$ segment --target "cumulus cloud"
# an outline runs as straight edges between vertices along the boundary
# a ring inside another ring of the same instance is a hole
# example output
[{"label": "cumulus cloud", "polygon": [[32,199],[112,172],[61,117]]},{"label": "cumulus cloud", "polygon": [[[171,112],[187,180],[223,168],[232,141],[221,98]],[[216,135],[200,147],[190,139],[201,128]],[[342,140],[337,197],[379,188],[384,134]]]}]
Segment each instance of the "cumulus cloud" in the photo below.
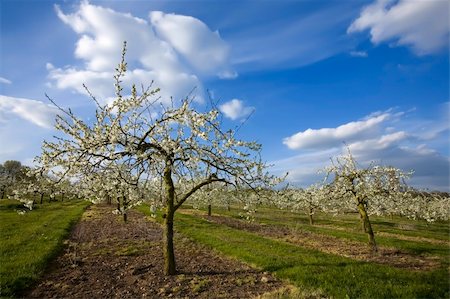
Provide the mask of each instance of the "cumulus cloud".
[{"label": "cumulus cloud", "polygon": [[374,115],[364,120],[356,121],[352,122],[333,128],[311,129],[311,128],[293,135],[284,139],[283,143],[291,149],[322,149],[341,145],[344,142],[348,142],[365,137],[366,138],[375,134],[380,125],[392,116],[390,113],[385,113],[378,115]]},{"label": "cumulus cloud", "polygon": [[373,139],[358,141],[354,142],[349,145],[350,149],[354,151],[359,151],[363,152],[369,150],[380,150],[385,149],[389,147],[407,139],[408,137],[407,133],[403,131],[399,131],[391,134],[382,135],[381,137]]},{"label": "cumulus cloud", "polygon": [[3,77],[0,77],[0,84],[11,84],[13,83],[9,80]]},{"label": "cumulus cloud", "polygon": [[[418,118],[411,115],[417,111],[395,113],[392,109],[385,112],[377,112],[369,115],[362,120],[351,122],[337,127],[303,131],[285,139],[285,144],[289,147],[299,151],[296,155],[285,159],[271,162],[274,166],[273,173],[278,174],[289,172],[287,181],[295,185],[306,186],[321,181],[325,176],[317,173],[329,164],[331,157],[346,154],[347,145],[360,165],[368,166],[372,161],[383,165],[391,165],[407,171],[414,170],[414,175],[408,183],[414,187],[450,191],[450,158],[444,154],[448,152],[448,134],[450,125],[447,112],[433,120]],[[342,143],[341,137],[345,137],[346,146]],[[448,103],[441,106],[448,107]]]},{"label": "cumulus cloud", "polygon": [[160,11],[154,11],[150,13],[151,23],[158,36],[172,46],[178,53],[182,54],[194,69],[203,73],[217,72],[218,69],[223,73],[228,71],[222,69],[228,62],[229,50],[229,46],[222,40],[218,31],[213,32],[202,22],[194,17],[172,14],[166,14]]},{"label": "cumulus cloud", "polygon": [[347,31],[349,33],[360,32],[370,29],[371,41],[376,44],[393,41],[398,45],[405,46],[410,46],[416,54],[422,55],[435,53],[448,46],[449,30],[449,5],[448,1],[427,1],[405,0],[396,1],[394,0],[378,0],[363,9],[360,15],[350,26]]},{"label": "cumulus cloud", "polygon": [[131,14],[118,12],[108,8],[92,5],[87,2],[82,2],[77,11],[71,14],[64,13],[59,7],[55,6],[58,17],[79,35],[75,50],[75,57],[81,59],[85,64],[81,67],[70,66],[62,68],[55,67],[48,62],[49,78],[53,86],[60,89],[70,89],[79,93],[86,93],[81,84],[85,83],[93,94],[102,101],[114,95],[113,76],[115,67],[119,61],[123,41],[127,41],[127,54],[126,59],[129,66],[129,71],[124,79],[124,83],[148,86],[154,81],[154,86],[161,88],[163,100],[170,102],[170,97],[177,99],[184,98],[195,87],[199,89],[198,101],[202,100],[202,86],[200,78],[204,76],[227,74],[233,74],[233,70],[229,68],[228,57],[229,47],[220,37],[219,32],[213,32],[201,21],[192,17],[156,12],[150,12],[150,21],[135,17]]},{"label": "cumulus cloud", "polygon": [[44,128],[52,128],[56,114],[57,114],[57,108],[43,103],[39,101],[27,99],[11,97],[2,95],[0,95],[0,115],[3,120],[7,119],[7,116],[13,114],[38,126]]},{"label": "cumulus cloud", "polygon": [[330,148],[325,150],[303,153],[294,156],[279,160],[270,162],[272,166],[270,170],[273,173],[279,176],[283,176],[287,173],[286,181],[295,185],[305,187],[323,180],[325,176],[318,171],[322,169],[329,163],[331,157],[341,154],[340,148]]},{"label": "cumulus cloud", "polygon": [[219,106],[219,110],[227,117],[233,120],[242,119],[250,115],[255,109],[254,107],[249,107],[244,105],[243,101],[242,101],[238,99],[232,99],[232,100],[223,104]]}]

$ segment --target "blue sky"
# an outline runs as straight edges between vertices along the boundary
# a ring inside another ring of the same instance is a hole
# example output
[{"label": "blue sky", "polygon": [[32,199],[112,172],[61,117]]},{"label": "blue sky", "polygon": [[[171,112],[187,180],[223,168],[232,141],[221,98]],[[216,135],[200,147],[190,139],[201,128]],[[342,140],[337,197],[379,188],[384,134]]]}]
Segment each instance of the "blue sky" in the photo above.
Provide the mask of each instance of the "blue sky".
[{"label": "blue sky", "polygon": [[240,131],[242,139],[255,140],[263,144],[263,158],[274,166],[270,170],[278,175],[289,171],[288,181],[300,186],[306,186],[321,179],[317,171],[327,165],[330,157],[341,154],[346,143],[363,166],[373,161],[416,171],[409,183],[417,187],[449,191],[449,0],[302,1],[81,1],[1,0],[0,102],[0,161],[15,159],[31,165],[33,157],[39,154],[42,141],[53,136],[52,121],[56,112],[43,95],[48,94],[62,106],[71,108],[81,115],[89,116],[95,107],[81,89],[84,82],[92,92],[106,103],[113,96],[112,72],[120,57],[121,44],[126,38],[129,48],[127,56],[131,72],[127,81],[146,84],[154,79],[165,97],[182,98],[195,86],[199,109],[204,108],[208,90],[226,117],[224,126],[236,127],[252,113]]}]

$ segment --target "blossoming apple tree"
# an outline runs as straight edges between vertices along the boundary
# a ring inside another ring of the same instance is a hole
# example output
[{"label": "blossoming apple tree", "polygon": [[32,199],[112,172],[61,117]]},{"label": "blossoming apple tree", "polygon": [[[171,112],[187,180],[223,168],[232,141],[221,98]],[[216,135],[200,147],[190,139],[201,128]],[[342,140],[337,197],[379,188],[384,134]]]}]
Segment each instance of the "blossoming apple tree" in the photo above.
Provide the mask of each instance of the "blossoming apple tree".
[{"label": "blossoming apple tree", "polygon": [[[164,271],[166,275],[174,275],[176,270],[173,239],[174,219],[175,212],[196,192],[205,187],[216,182],[232,185],[241,185],[253,188],[273,182],[274,178],[264,171],[266,166],[260,159],[261,144],[239,140],[233,130],[222,131],[218,109],[202,112],[195,110],[192,97],[182,100],[180,104],[162,105],[158,93],[159,89],[148,87],[139,89],[133,84],[126,96],[122,82],[127,70],[125,45],[121,62],[116,69],[115,82],[115,99],[107,105],[103,105],[92,95],[96,108],[95,119],[91,123],[84,121],[69,109],[64,109],[51,100],[62,111],[56,120],[56,128],[61,132],[61,136],[52,141],[45,141],[39,162],[49,169],[58,166],[64,168],[65,174],[73,177],[88,176],[92,173],[102,173],[112,165],[127,165],[128,173],[134,177],[129,186],[137,187],[133,183],[161,178],[164,191],[163,206],[164,216],[163,249],[165,262]],[[110,184],[111,180],[106,180],[105,184]]]},{"label": "blossoming apple tree", "polygon": [[334,178],[328,188],[331,200],[339,201],[340,200],[354,203],[359,213],[364,230],[368,234],[369,244],[373,251],[377,251],[374,233],[370,222],[368,209],[372,210],[373,214],[376,210],[388,206],[383,203],[392,202],[405,195],[407,190],[404,180],[412,174],[390,166],[384,166],[372,165],[365,168],[359,167],[349,149],[347,155],[332,159],[332,165],[326,168],[327,175],[334,174]]}]

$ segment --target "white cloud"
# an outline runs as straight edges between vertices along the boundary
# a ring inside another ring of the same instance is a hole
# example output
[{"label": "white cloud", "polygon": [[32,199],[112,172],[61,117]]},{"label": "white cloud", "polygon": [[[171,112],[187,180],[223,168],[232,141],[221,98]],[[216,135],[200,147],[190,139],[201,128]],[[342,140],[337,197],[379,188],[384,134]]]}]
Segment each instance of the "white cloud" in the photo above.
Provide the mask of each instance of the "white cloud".
[{"label": "white cloud", "polygon": [[56,115],[58,111],[57,108],[50,105],[45,104],[39,101],[27,99],[11,97],[7,96],[0,95],[0,115],[3,120],[6,120],[8,115],[13,114],[38,126],[46,129],[52,128]]},{"label": "white cloud", "polygon": [[360,151],[362,152],[368,150],[380,150],[385,149],[407,139],[408,135],[405,131],[400,131],[391,134],[383,135],[377,138],[353,142],[349,146],[352,151]]},{"label": "white cloud", "polygon": [[368,57],[368,56],[367,52],[363,51],[352,51],[351,50],[350,55],[354,57],[359,57],[364,58]]},{"label": "white cloud", "polygon": [[0,77],[0,84],[11,84],[13,83],[9,80],[3,77]]},{"label": "white cloud", "polygon": [[154,11],[150,13],[151,23],[158,36],[172,46],[176,51],[184,56],[191,66],[202,73],[210,74],[208,73],[226,72],[222,69],[228,64],[229,46],[222,40],[218,31],[213,32],[202,22],[194,17],[172,14],[166,14],[160,11]]},{"label": "white cloud", "polygon": [[410,46],[416,54],[420,55],[431,54],[439,51],[448,46],[449,30],[449,2],[445,0],[432,0],[428,1],[422,0],[378,0],[363,9],[359,17],[350,26],[347,32],[352,33],[366,30],[370,30],[371,37],[371,41],[376,44],[384,42],[396,41],[396,45]]},{"label": "white cloud", "polygon": [[195,86],[199,92],[196,99],[202,101],[203,91],[200,76],[213,75],[219,75],[225,72],[233,74],[228,62],[228,54],[229,48],[217,32],[213,32],[201,21],[192,17],[156,12],[150,12],[151,22],[135,17],[130,14],[117,12],[111,9],[93,5],[82,1],[77,11],[71,14],[65,14],[59,7],[55,6],[58,17],[79,35],[75,51],[75,57],[85,62],[83,67],[70,66],[63,68],[58,68],[49,63],[47,65],[52,86],[61,89],[70,89],[78,93],[85,93],[82,83],[86,84],[90,90],[99,100],[104,102],[114,95],[113,76],[115,67],[119,61],[123,42],[127,40],[127,50],[126,59],[129,66],[129,71],[124,79],[125,84],[149,85],[153,80],[155,87],[161,88],[162,101],[170,102],[170,97],[177,99],[184,98]]},{"label": "white cloud", "polygon": [[292,184],[305,187],[314,183],[320,182],[324,179],[324,175],[317,172],[324,168],[330,161],[330,157],[332,157],[341,154],[340,148],[330,148],[325,150],[303,153],[284,159],[268,163],[274,166],[269,170],[274,174],[282,176],[288,173],[286,181]]},{"label": "white cloud", "polygon": [[[448,155],[448,142],[449,122],[447,110],[442,116],[432,119],[424,119],[411,116],[418,111],[400,112],[394,113],[392,109],[385,112],[376,112],[369,115],[361,121],[354,121],[338,127],[313,130],[301,132],[291,137],[285,139],[285,144],[300,151],[297,155],[270,163],[274,165],[272,172],[280,175],[289,171],[287,179],[290,183],[304,187],[323,180],[324,174],[316,173],[328,165],[331,157],[346,153],[346,148],[337,136],[350,138],[345,140],[359,164],[366,167],[372,162],[394,166],[406,171],[414,170],[414,174],[408,183],[412,186],[419,188],[428,188],[446,191],[450,191],[450,159]],[[448,103],[444,103],[443,107],[448,107]]]},{"label": "white cloud", "polygon": [[349,142],[357,139],[374,135],[381,124],[392,116],[390,113],[382,113],[384,114],[374,115],[367,119],[348,123],[334,128],[310,129],[297,133],[289,137],[283,139],[283,143],[291,149],[322,149],[341,145],[344,142]]},{"label": "white cloud", "polygon": [[227,117],[233,120],[240,119],[242,119],[250,115],[255,109],[254,107],[248,107],[244,105],[243,101],[242,101],[238,99],[232,99],[232,100],[223,104],[219,106],[219,110]]}]

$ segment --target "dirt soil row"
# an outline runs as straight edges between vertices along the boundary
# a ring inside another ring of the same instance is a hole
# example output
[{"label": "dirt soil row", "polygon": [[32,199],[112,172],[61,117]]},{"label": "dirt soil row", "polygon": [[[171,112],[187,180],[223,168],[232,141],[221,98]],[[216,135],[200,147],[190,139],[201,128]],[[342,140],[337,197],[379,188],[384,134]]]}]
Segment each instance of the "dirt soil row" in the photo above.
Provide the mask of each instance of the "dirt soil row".
[{"label": "dirt soil row", "polygon": [[369,246],[363,243],[311,232],[302,230],[279,226],[267,225],[236,219],[231,217],[215,215],[207,216],[202,212],[195,210],[183,210],[182,213],[194,214],[202,217],[207,220],[234,228],[244,230],[274,239],[286,241],[306,248],[315,249],[324,252],[363,261],[373,262],[387,265],[398,268],[413,270],[429,270],[437,268],[441,265],[439,257],[414,255],[394,248],[384,247],[378,247],[378,252],[374,253],[370,250]]},{"label": "dirt soil row", "polygon": [[159,225],[150,221],[142,214],[136,211],[130,211],[127,224],[123,222],[119,215],[113,215],[111,206],[92,206],[86,211],[81,220],[74,228],[64,252],[50,266],[41,281],[32,289],[22,295],[27,298],[251,298],[281,288],[284,284],[267,273],[263,273],[235,260],[225,258],[177,234],[174,247],[179,275],[163,276],[162,231]]}]

